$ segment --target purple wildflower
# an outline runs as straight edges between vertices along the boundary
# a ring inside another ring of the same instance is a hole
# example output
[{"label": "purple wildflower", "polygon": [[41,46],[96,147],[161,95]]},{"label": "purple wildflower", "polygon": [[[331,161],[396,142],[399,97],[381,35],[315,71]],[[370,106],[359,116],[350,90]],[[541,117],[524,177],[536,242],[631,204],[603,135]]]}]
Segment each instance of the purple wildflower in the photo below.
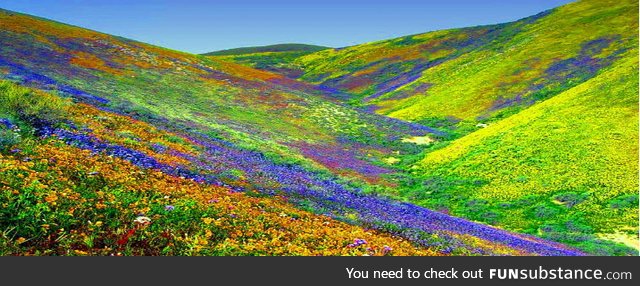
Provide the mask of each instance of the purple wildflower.
[{"label": "purple wildflower", "polygon": [[385,244],[382,250],[382,254],[385,255],[387,255],[389,253],[393,250],[392,248],[386,245]]}]

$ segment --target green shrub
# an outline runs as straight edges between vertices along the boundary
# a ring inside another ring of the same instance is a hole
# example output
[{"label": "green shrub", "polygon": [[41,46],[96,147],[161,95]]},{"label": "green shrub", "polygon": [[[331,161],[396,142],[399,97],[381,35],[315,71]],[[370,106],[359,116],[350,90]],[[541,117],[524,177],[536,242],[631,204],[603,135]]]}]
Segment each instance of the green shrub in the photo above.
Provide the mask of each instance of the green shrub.
[{"label": "green shrub", "polygon": [[584,201],[588,198],[588,194],[584,193],[569,192],[565,192],[563,193],[557,194],[554,198],[557,202],[562,204],[568,208],[570,208]]},{"label": "green shrub", "polygon": [[633,194],[629,195],[625,195],[617,197],[613,199],[609,202],[609,206],[614,209],[621,209],[637,207],[639,203],[639,196],[636,194]]},{"label": "green shrub", "polygon": [[539,204],[532,210],[534,217],[540,219],[548,219],[556,217],[560,212],[560,210],[556,207],[551,206],[542,204]]},{"label": "green shrub", "polygon": [[17,144],[21,142],[21,138],[19,134],[12,131],[13,130],[8,130],[0,128],[0,151],[5,151]]},{"label": "green shrub", "polygon": [[59,123],[63,118],[69,105],[69,101],[45,92],[37,91],[23,87],[8,81],[0,81],[0,114],[6,114],[16,118],[36,128],[44,125],[55,124]]}]

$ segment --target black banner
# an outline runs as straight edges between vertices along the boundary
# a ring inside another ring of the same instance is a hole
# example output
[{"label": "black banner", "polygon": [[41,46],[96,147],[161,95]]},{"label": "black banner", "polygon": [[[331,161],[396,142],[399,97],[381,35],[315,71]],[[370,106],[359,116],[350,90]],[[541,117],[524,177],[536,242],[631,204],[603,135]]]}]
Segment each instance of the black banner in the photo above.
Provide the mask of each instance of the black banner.
[{"label": "black banner", "polygon": [[89,284],[93,281],[104,283],[179,285],[231,283],[230,285],[244,285],[248,283],[258,283],[262,285],[320,285],[334,283],[330,285],[477,285],[583,285],[637,285],[639,277],[639,257],[54,257],[1,257],[0,264],[3,282],[9,281],[28,285],[39,283]]}]

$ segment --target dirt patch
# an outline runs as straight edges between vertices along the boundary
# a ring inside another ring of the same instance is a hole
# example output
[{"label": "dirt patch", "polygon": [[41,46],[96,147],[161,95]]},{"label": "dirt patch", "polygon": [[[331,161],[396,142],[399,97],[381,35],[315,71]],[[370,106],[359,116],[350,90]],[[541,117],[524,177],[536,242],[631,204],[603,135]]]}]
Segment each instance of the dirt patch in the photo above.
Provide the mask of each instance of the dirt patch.
[{"label": "dirt patch", "polygon": [[404,142],[413,143],[419,145],[426,145],[436,141],[428,136],[414,136],[416,137],[404,138],[400,141]]},{"label": "dirt patch", "polygon": [[640,250],[640,243],[639,239],[637,235],[636,236],[629,234],[620,232],[616,232],[614,233],[609,233],[605,234],[601,233],[597,235],[600,237],[600,238],[620,243],[624,244],[635,249]]}]

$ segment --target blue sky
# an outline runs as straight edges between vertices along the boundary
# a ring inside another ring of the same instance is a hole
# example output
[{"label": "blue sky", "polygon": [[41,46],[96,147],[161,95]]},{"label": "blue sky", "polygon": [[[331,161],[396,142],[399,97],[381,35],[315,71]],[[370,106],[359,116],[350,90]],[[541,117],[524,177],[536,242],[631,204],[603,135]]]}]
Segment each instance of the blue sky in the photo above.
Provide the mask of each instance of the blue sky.
[{"label": "blue sky", "polygon": [[254,0],[221,0],[215,1],[191,0],[1,0],[0,8],[26,13],[174,49],[196,53],[201,53],[230,48],[281,43],[303,43],[339,47],[435,30],[506,22],[516,20],[570,2],[569,0],[447,0],[443,1],[417,0],[358,1],[340,0],[309,1],[297,0],[264,1]]}]

